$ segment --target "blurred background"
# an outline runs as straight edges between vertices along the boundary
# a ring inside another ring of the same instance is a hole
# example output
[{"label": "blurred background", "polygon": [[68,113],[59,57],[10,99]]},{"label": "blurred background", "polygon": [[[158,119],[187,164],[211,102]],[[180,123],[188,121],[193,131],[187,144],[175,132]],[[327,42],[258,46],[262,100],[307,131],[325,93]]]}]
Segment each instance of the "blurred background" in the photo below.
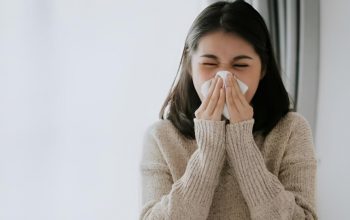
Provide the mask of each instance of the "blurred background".
[{"label": "blurred background", "polygon": [[[175,77],[187,31],[197,14],[212,1],[194,0],[160,1],[76,0],[0,0],[0,220],[123,219],[137,219],[141,208],[139,165],[143,135],[146,128],[157,120],[159,111]],[[350,2],[345,0],[298,0],[294,1],[250,0],[251,4],[263,15],[269,27],[282,68],[284,80],[298,111],[306,117],[312,126],[318,161],[318,210],[320,219],[347,219],[350,214],[348,207],[350,191],[348,132],[350,104],[350,72],[349,68],[350,36]]]}]

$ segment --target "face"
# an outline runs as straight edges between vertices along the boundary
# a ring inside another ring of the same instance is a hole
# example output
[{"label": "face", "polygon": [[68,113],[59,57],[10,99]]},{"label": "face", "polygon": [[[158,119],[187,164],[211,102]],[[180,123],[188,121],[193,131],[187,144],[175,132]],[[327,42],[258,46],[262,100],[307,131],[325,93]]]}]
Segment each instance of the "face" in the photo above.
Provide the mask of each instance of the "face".
[{"label": "face", "polygon": [[242,38],[231,33],[226,33],[222,31],[218,31],[216,32],[210,33],[202,37],[199,41],[197,49],[191,56],[191,72],[194,85],[198,95],[202,101],[204,99],[200,91],[201,85],[207,80],[213,78],[218,71],[225,70],[235,74],[240,80],[247,84],[249,88],[245,95],[246,100],[250,103],[257,89],[261,76],[261,61],[258,55],[250,44]]}]

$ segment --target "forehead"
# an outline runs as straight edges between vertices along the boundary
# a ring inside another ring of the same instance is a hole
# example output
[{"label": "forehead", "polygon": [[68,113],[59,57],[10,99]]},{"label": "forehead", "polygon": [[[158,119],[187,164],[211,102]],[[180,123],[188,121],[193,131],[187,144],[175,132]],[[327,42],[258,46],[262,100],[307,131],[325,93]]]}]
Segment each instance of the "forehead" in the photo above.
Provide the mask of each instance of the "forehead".
[{"label": "forehead", "polygon": [[196,53],[201,54],[205,53],[209,53],[214,54],[218,56],[222,55],[223,56],[230,56],[234,55],[241,54],[257,55],[251,44],[241,37],[233,33],[228,33],[221,31],[217,31],[212,33],[207,34],[200,38],[197,49]]}]

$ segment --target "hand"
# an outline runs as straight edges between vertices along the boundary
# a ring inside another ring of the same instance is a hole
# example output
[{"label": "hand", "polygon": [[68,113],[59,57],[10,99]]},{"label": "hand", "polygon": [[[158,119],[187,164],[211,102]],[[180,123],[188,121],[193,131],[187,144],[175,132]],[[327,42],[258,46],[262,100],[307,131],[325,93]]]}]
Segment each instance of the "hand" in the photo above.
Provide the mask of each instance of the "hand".
[{"label": "hand", "polygon": [[221,77],[217,76],[216,76],[211,84],[207,98],[203,101],[199,108],[195,111],[195,115],[197,119],[220,121],[224,106],[225,102],[225,94],[223,86],[223,81]]},{"label": "hand", "polygon": [[234,123],[247,120],[252,119],[254,114],[253,108],[247,101],[245,97],[242,93],[240,89],[237,80],[231,75],[233,74],[229,74],[227,79],[226,86],[226,101],[228,110],[230,117],[230,124]]}]

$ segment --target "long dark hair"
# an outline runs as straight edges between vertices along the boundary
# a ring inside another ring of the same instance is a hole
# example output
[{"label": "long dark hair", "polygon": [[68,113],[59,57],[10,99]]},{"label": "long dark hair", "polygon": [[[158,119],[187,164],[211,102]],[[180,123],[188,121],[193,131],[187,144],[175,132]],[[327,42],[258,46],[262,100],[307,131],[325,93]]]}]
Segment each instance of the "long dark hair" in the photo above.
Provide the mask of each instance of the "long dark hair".
[{"label": "long dark hair", "polygon": [[254,109],[254,123],[253,132],[259,131],[266,136],[284,115],[291,111],[289,96],[284,86],[276,60],[272,46],[270,36],[266,25],[260,14],[249,4],[241,0],[233,2],[227,2],[221,1],[210,5],[201,12],[194,21],[188,33],[176,77],[159,114],[160,119],[164,119],[164,114],[167,107],[169,107],[166,117],[184,136],[191,139],[195,139],[194,126],[193,118],[195,118],[194,112],[199,108],[201,101],[194,87],[191,74],[191,55],[197,48],[200,38],[209,33],[222,30],[228,33],[234,33],[240,36],[252,45],[259,56],[262,64],[262,78],[259,83],[257,90],[251,102]]}]

